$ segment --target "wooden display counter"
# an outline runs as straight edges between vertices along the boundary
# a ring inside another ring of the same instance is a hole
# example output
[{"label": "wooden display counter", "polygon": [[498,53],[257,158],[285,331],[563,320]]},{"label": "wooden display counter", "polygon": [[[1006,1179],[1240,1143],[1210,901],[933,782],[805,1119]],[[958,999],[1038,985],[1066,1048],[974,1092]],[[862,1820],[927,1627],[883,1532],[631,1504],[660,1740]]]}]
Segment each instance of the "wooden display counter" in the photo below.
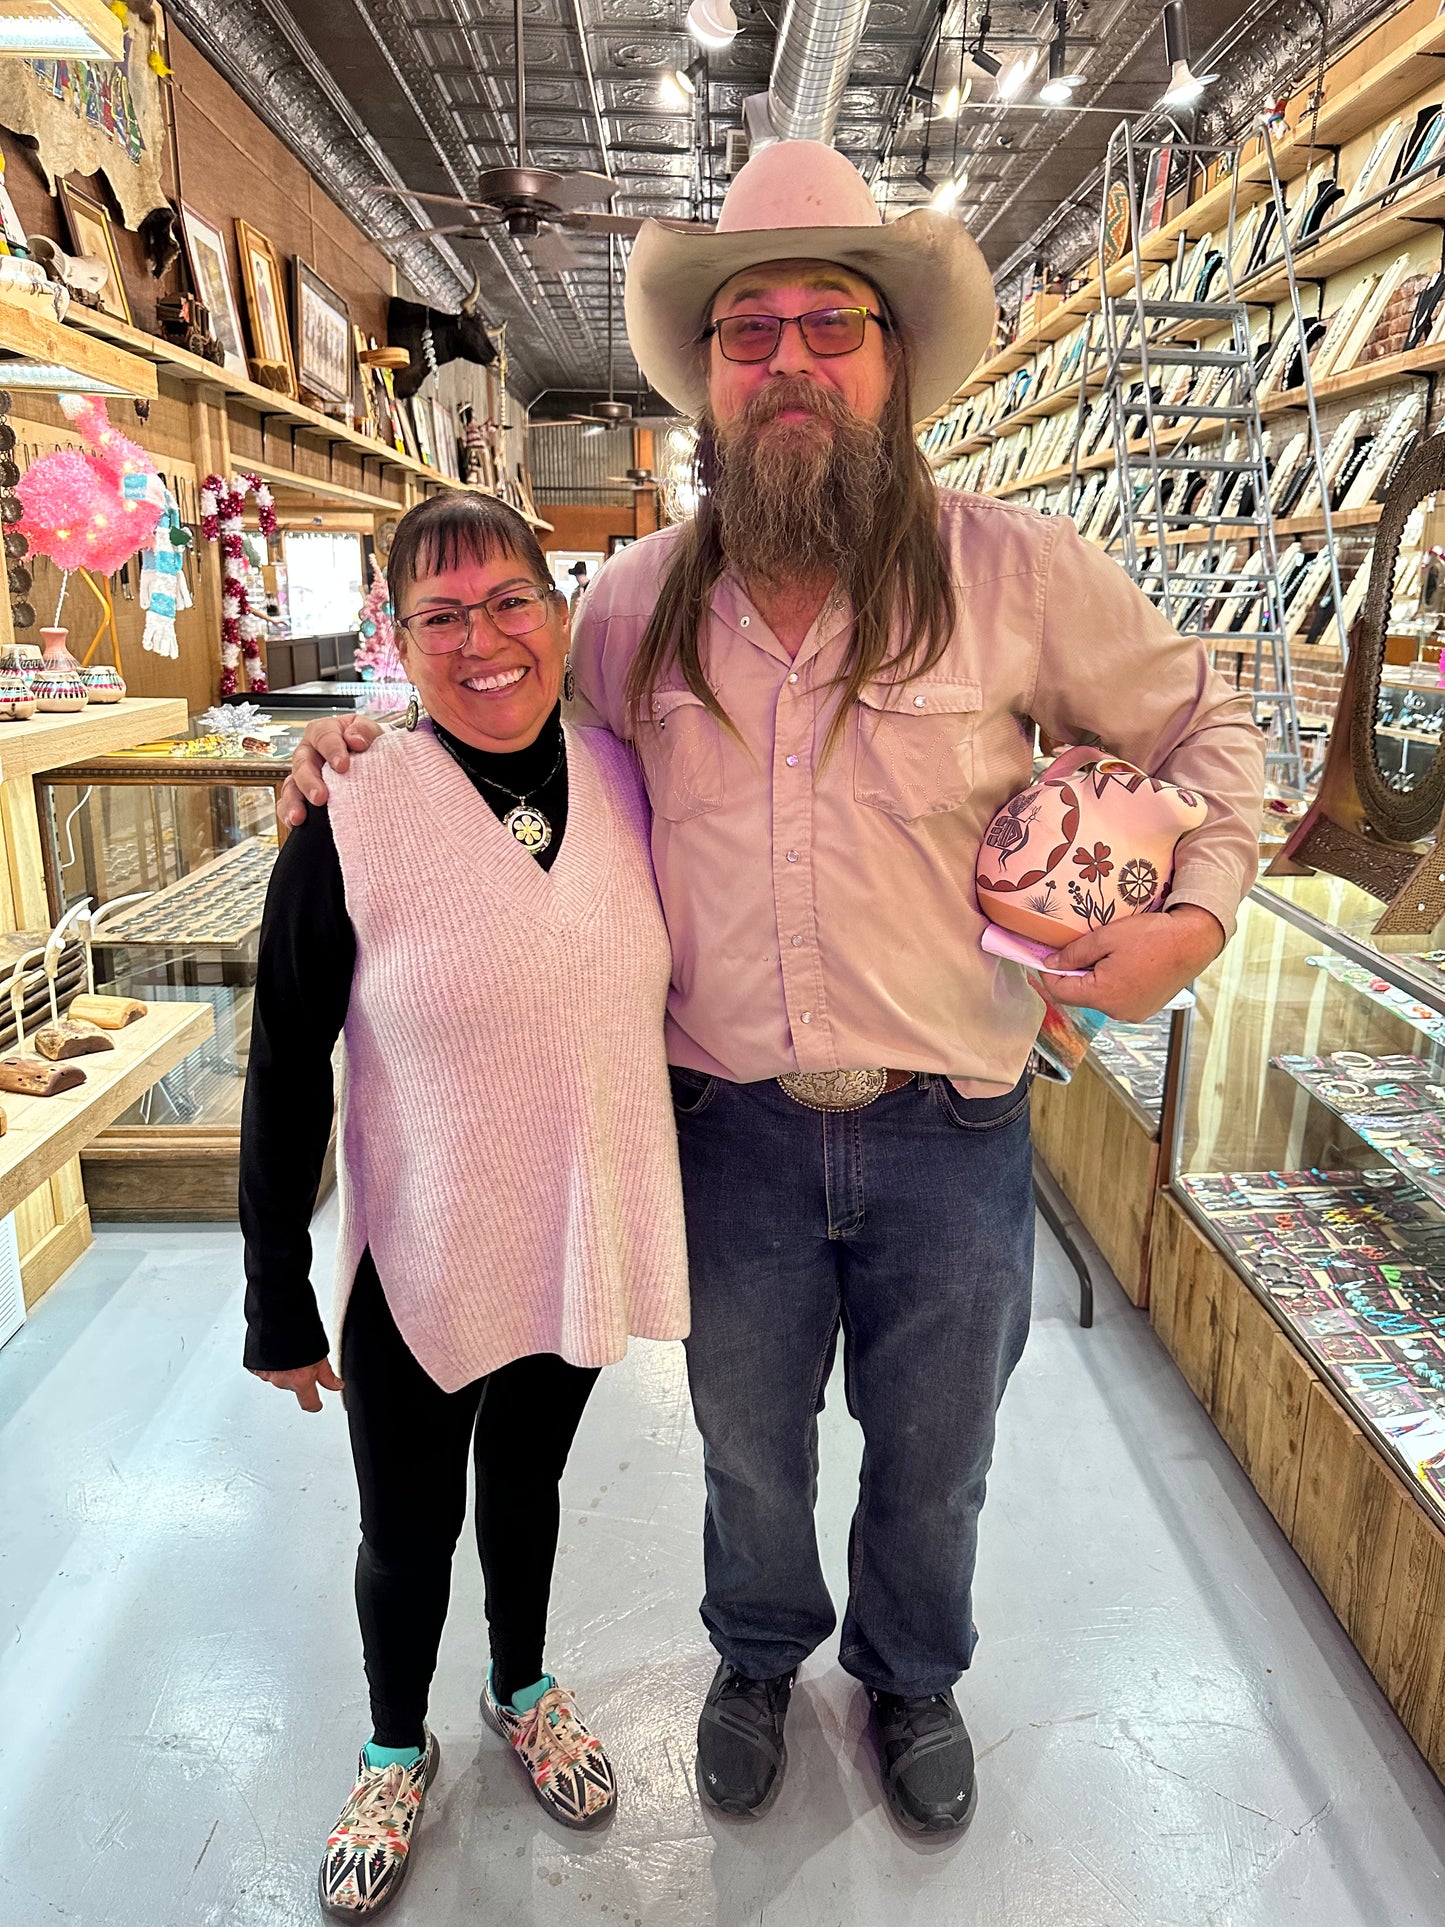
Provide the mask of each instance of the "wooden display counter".
[{"label": "wooden display counter", "polygon": [[[213,1014],[206,1004],[153,1004],[144,1019],[113,1035],[114,1050],[90,1055],[79,1061],[87,1081],[82,1085],[48,1098],[6,1096],[2,1101],[8,1127],[0,1141],[0,1217],[17,1209],[37,1188],[56,1178],[94,1136],[211,1035]],[[32,1304],[52,1280],[35,1277],[33,1267],[23,1270],[26,1301]]]},{"label": "wooden display counter", "polygon": [[1445,1780],[1445,1534],[1354,1422],[1331,1387],[1315,1372],[1231,1265],[1167,1194],[1154,1213],[1150,1270],[1152,1325],[1319,1587],[1434,1772]]},{"label": "wooden display counter", "polygon": [[1068,1086],[1039,1078],[1033,1088],[1032,1113],[1034,1146],[1133,1303],[1141,1307],[1148,1301],[1148,1252],[1159,1165],[1159,1125],[1108,1072],[1087,1057]]}]

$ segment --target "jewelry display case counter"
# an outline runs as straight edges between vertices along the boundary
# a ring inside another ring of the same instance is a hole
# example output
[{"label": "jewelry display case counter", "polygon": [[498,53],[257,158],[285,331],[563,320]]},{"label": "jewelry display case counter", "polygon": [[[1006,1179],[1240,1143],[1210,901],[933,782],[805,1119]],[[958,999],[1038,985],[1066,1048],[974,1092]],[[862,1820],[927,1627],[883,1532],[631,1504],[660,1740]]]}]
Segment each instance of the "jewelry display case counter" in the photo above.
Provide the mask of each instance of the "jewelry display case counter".
[{"label": "jewelry display case counter", "polygon": [[1095,1039],[1088,1054],[1067,1086],[1040,1076],[1033,1089],[1032,1120],[1035,1151],[1054,1178],[1080,1222],[1108,1262],[1133,1304],[1147,1304],[1149,1237],[1159,1177],[1159,1142],[1170,1049],[1171,1016],[1165,1013],[1143,1025],[1109,1024]]},{"label": "jewelry display case counter", "polygon": [[208,1004],[215,1023],[210,1039],[140,1097],[84,1149],[82,1168],[91,1217],[104,1221],[235,1219],[240,1120],[262,912],[278,844],[276,802],[305,722],[334,709],[319,705],[244,741],[193,736],[94,759],[47,775],[36,782],[45,873],[52,919],[87,895],[98,906],[138,896],[105,920],[94,945],[98,989],[155,1003]]},{"label": "jewelry display case counter", "polygon": [[1445,951],[1442,931],[1412,940],[1370,937],[1383,906],[1346,881],[1315,874],[1262,882],[1243,906],[1237,939],[1197,985],[1197,1008],[1181,1026],[1174,1069],[1178,1088],[1164,1147],[1167,1183],[1154,1212],[1150,1258],[1150,1316],[1155,1329],[1294,1546],[1437,1774],[1445,1778]]}]

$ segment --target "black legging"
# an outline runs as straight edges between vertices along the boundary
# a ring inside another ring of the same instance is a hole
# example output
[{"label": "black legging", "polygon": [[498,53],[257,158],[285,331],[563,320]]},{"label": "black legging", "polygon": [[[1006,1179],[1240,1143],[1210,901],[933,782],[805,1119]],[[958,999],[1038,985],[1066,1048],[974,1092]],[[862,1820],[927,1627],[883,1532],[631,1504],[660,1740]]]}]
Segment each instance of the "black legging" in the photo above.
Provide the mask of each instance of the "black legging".
[{"label": "black legging", "polygon": [[468,1444],[475,1463],[476,1523],[496,1688],[505,1699],[541,1677],[548,1602],[559,1529],[559,1480],[597,1372],[546,1354],[524,1357],[450,1394],[442,1391],[415,1360],[395,1325],[369,1251],[361,1259],[345,1318],[340,1357],[350,1437],[360,1493],[362,1538],[356,1569],[356,1593],[376,1743],[394,1747],[419,1746],[449,1597],[452,1556],[465,1519]]}]

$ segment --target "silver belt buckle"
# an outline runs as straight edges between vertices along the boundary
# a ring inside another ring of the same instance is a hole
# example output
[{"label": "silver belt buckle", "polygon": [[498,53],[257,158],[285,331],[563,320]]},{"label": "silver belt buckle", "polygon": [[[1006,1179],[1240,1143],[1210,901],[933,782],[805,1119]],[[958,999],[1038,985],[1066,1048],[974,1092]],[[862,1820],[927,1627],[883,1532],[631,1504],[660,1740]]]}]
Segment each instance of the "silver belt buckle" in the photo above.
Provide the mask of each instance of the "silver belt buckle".
[{"label": "silver belt buckle", "polygon": [[852,1069],[810,1073],[791,1073],[779,1075],[776,1080],[785,1093],[800,1105],[822,1111],[853,1111],[866,1107],[885,1092],[888,1074],[885,1069]]}]

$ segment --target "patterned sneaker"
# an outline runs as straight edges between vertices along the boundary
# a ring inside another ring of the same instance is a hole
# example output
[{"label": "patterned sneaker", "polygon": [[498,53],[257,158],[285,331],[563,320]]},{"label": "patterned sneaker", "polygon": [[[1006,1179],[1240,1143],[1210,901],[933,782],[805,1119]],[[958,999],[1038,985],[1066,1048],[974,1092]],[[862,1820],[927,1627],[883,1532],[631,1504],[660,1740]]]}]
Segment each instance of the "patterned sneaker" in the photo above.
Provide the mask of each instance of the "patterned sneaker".
[{"label": "patterned sneaker", "polygon": [[520,1712],[494,1698],[490,1673],[480,1698],[483,1716],[513,1747],[527,1773],[535,1797],[552,1817],[571,1829],[590,1829],[604,1824],[615,1813],[616,1789],[613,1771],[601,1743],[583,1723],[569,1691],[553,1684],[530,1711]]},{"label": "patterned sneaker", "polygon": [[416,1764],[369,1768],[363,1751],[358,1763],[358,1778],[330,1836],[318,1876],[318,1896],[323,1911],[338,1919],[369,1920],[384,1910],[396,1897],[410,1864],[410,1842],[440,1761],[436,1737],[427,1730],[425,1749]]}]

